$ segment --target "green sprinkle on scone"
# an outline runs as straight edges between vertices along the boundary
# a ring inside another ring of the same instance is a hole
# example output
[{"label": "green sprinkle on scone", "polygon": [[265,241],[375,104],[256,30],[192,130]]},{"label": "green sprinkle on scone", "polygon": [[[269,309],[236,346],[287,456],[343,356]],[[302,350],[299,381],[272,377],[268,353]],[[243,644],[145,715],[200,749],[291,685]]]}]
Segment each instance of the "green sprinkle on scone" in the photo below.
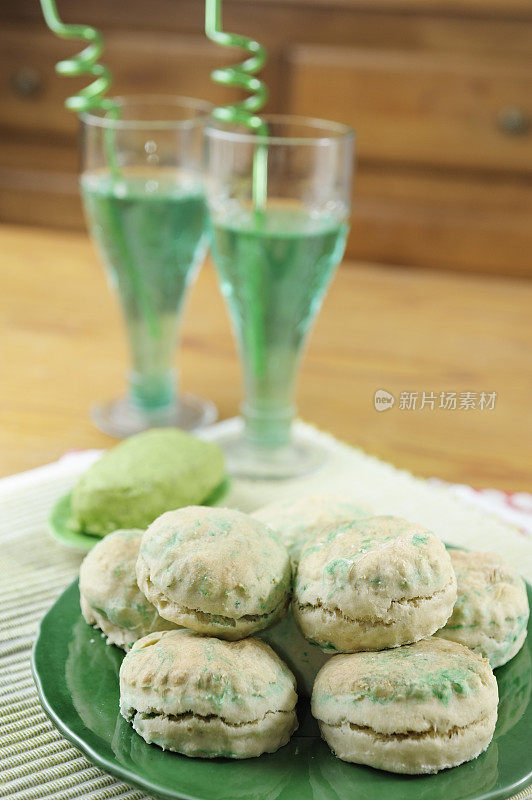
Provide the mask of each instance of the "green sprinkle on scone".
[{"label": "green sprinkle on scone", "polygon": [[267,644],[252,637],[232,642],[202,636],[187,629],[148,637],[140,641],[125,658],[120,669],[120,710],[122,715],[147,742],[192,757],[215,758],[248,758],[275,751],[287,742],[297,726],[295,680],[288,668]]},{"label": "green sprinkle on scone", "polygon": [[460,644],[431,637],[414,644],[379,652],[364,652],[333,657],[319,672],[315,682],[312,698],[312,713],[318,719],[322,735],[336,755],[343,760],[364,764],[395,772],[416,774],[436,772],[474,758],[487,748],[492,738],[497,717],[497,683],[488,662]]},{"label": "green sprinkle on scone", "polygon": [[95,546],[84,559],[80,571],[80,602],[83,615],[88,623],[102,630],[107,637],[107,641],[127,650],[136,640],[151,632],[174,628],[172,623],[160,617],[155,608],[140,591],[137,582],[135,569],[143,530],[119,530],[106,537]]},{"label": "green sprinkle on scone", "polygon": [[516,655],[525,641],[529,610],[525,584],[517,572],[494,553],[453,550],[449,553],[457,578],[458,595],[452,614],[444,627],[437,632],[438,636],[461,643],[488,659],[494,668],[504,664]]},{"label": "green sprinkle on scone", "polygon": [[369,508],[348,497],[331,494],[319,494],[278,501],[263,507],[254,512],[253,516],[278,533],[281,540],[287,548],[291,557],[293,564],[297,564],[302,549],[325,528],[333,524],[340,525],[358,518],[370,516],[371,512]]},{"label": "green sprinkle on scone", "polygon": [[291,591],[291,568],[288,553],[276,536],[257,520],[235,510],[192,506],[163,514],[148,528],[143,537],[137,564],[137,576],[140,587],[162,616],[178,624],[203,633],[236,640],[267,627],[286,613]]},{"label": "green sprinkle on scone", "polygon": [[300,557],[294,587],[293,611],[295,619],[306,638],[328,650],[332,647],[338,652],[355,652],[361,650],[380,650],[416,641],[432,634],[448,620],[456,597],[456,581],[449,556],[442,542],[432,533],[421,526],[389,515],[355,520],[326,529],[305,548]]}]

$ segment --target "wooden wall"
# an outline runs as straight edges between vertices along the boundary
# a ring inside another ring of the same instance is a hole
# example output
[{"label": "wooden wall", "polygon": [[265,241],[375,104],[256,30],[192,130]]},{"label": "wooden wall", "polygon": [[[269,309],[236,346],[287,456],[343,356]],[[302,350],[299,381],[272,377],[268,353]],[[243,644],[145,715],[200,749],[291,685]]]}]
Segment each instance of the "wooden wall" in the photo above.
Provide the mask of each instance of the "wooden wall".
[{"label": "wooden wall", "polygon": [[[272,92],[268,110],[315,115],[350,123],[358,132],[358,165],[349,256],[375,261],[532,277],[532,5],[526,0],[245,0],[224,0],[225,28],[255,35],[269,47],[270,57],[265,76]],[[55,76],[53,64],[76,51],[76,45],[58,40],[43,25],[37,0],[19,0],[1,5],[0,22],[0,220],[75,228],[83,225],[77,190],[76,120],[62,105],[65,96],[83,85],[82,81]],[[214,86],[209,78],[210,69],[239,58],[212,45],[203,36],[203,0],[58,0],[64,20],[89,22],[103,29],[107,38],[105,61],[115,71],[115,92],[176,92],[223,102],[235,97],[232,91]]]}]

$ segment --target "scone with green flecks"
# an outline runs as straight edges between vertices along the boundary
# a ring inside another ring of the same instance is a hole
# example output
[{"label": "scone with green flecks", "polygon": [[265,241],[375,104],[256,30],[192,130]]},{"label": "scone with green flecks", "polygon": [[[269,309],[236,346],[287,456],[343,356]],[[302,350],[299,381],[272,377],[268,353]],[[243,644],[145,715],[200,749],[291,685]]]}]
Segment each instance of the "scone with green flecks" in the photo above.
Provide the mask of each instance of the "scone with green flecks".
[{"label": "scone with green flecks", "polygon": [[529,607],[525,583],[515,570],[495,553],[453,550],[449,553],[457,578],[458,595],[452,615],[437,635],[463,644],[489,659],[492,668],[500,666],[513,658],[521,648],[526,638]]},{"label": "scone with green flecks", "polygon": [[214,758],[219,757],[238,759],[255,757],[267,752],[274,752],[288,742],[297,725],[295,679],[289,670],[268,645],[254,638],[231,642],[205,636],[186,630],[148,635],[137,643],[122,662],[120,673],[120,712],[148,743],[192,757]]},{"label": "scone with green flecks", "polygon": [[150,430],[131,437],[108,451],[82,475],[72,493],[70,528],[101,537],[118,528],[146,528],[154,519],[165,511],[192,504],[202,504],[224,480],[224,464],[222,452],[215,444],[202,441],[177,429],[166,428]]},{"label": "scone with green flecks", "polygon": [[151,632],[176,628],[174,624],[160,617],[156,609],[145,597],[139,589],[136,578],[135,568],[143,530],[118,530],[102,539],[87,555],[81,565],[79,582],[81,611],[87,623],[103,631],[108,641],[126,650],[138,639]]},{"label": "scone with green flecks", "polygon": [[422,526],[391,516],[379,516],[332,526],[308,544],[301,554],[295,581],[293,605],[294,616],[305,637],[318,644],[328,652],[354,652],[362,650],[380,650],[414,642],[431,635],[445,624],[451,614],[456,597],[456,581],[450,558],[442,542],[433,533]]},{"label": "scone with green flecks", "polygon": [[137,576],[139,587],[158,610],[161,616],[177,624],[199,632],[233,640],[237,640],[267,627],[285,614],[289,603],[291,587],[291,569],[289,555],[275,533],[258,521],[236,510],[192,506],[163,514],[149,526],[143,537],[137,565]]},{"label": "scone with green flecks", "polygon": [[337,757],[343,760],[367,765],[392,772],[415,774],[432,773],[474,759],[487,748],[492,738],[497,718],[498,693],[496,680],[488,662],[461,644],[431,637],[415,644],[381,652],[366,652],[333,657],[321,670],[316,679],[312,697],[312,713],[318,719],[322,735]]},{"label": "scone with green flecks", "polygon": [[326,527],[364,517],[371,516],[372,512],[368,507],[344,496],[332,494],[322,494],[302,497],[292,500],[287,499],[271,503],[255,511],[252,515],[276,531],[290,553],[293,564],[297,564],[302,550],[308,541],[315,537]]}]

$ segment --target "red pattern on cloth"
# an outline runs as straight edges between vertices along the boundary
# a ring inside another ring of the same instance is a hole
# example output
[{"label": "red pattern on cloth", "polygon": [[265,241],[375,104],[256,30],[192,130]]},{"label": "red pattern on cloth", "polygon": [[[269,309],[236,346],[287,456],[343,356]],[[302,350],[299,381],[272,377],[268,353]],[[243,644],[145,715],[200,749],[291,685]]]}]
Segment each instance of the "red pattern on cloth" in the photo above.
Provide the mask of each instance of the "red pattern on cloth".
[{"label": "red pattern on cloth", "polygon": [[485,512],[498,516],[507,523],[517,528],[521,534],[532,540],[532,494],[524,492],[513,492],[489,488],[478,489],[465,485],[448,483],[435,478],[430,482],[445,486],[464,501],[479,508]]}]

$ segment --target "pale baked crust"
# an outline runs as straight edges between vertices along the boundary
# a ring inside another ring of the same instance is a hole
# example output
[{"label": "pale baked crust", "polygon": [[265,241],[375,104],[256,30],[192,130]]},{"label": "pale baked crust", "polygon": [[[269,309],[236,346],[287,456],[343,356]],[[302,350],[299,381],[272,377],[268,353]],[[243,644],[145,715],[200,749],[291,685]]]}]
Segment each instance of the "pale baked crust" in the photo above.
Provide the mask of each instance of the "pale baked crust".
[{"label": "pale baked crust", "polygon": [[285,614],[288,607],[291,588],[291,568],[288,553],[274,532],[258,521],[235,510],[192,506],[163,514],[144,533],[137,563],[137,579],[142,590],[164,618],[199,632],[235,640],[267,627]]},{"label": "pale baked crust", "polygon": [[417,774],[435,773],[443,769],[453,767],[475,758],[486,750],[492,738],[497,716],[496,709],[488,715],[462,728],[455,728],[452,732],[441,734],[434,732],[413,736],[386,736],[376,735],[371,729],[359,728],[348,723],[332,726],[320,722],[319,726],[323,737],[337,757],[346,761],[363,764],[396,773]]},{"label": "pale baked crust", "polygon": [[296,575],[293,605],[294,616],[304,635],[329,652],[351,652],[400,646],[427,637],[444,625],[451,613],[456,597],[456,581],[449,556],[442,542],[431,532],[420,526],[395,517],[382,516],[358,520],[330,527],[308,545],[302,553]]},{"label": "pale baked crust", "polygon": [[308,542],[317,536],[325,528],[331,525],[371,516],[372,512],[369,507],[345,496],[333,494],[317,494],[297,498],[292,500],[283,500],[274,502],[262,507],[251,515],[275,530],[288,550],[294,565],[298,562],[301,552]]},{"label": "pale baked crust", "polygon": [[214,758],[219,757],[238,759],[258,757],[264,753],[275,752],[289,741],[297,726],[297,719],[294,711],[270,711],[262,719],[236,725],[229,724],[220,717],[203,717],[190,713],[175,718],[163,714],[149,715],[137,713],[130,720],[133,727],[147,742],[155,744],[163,749],[181,753],[190,757]]},{"label": "pale baked crust", "polygon": [[152,634],[137,642],[123,661],[120,672],[120,711],[146,741],[189,756],[242,758],[255,757],[264,752],[273,752],[287,742],[297,726],[295,707],[297,700],[294,676],[268,645],[254,638],[231,642],[205,636],[185,630]]},{"label": "pale baked crust", "polygon": [[79,582],[81,611],[87,623],[101,630],[107,636],[107,643],[116,645],[126,650],[138,639],[153,631],[172,629],[175,625],[159,616],[155,608],[142,593],[137,584],[135,568],[143,531],[136,529],[130,530],[118,530],[99,541],[87,555],[81,565]]},{"label": "pale baked crust", "polygon": [[357,619],[349,618],[337,607],[314,605],[301,606],[295,598],[292,605],[293,615],[304,634],[309,640],[318,644],[328,653],[386,649],[412,643],[435,633],[448,617],[454,601],[456,588],[452,577],[443,589],[435,592],[431,597],[423,597],[407,600],[391,601],[385,616]]},{"label": "pale baked crust", "polygon": [[316,679],[312,699],[312,713],[319,720],[322,735],[339,758],[395,772],[416,773],[434,772],[474,758],[487,747],[492,738],[497,716],[498,689],[496,681],[488,662],[461,645],[433,637],[414,644],[386,651],[334,656],[321,670]]},{"label": "pale baked crust", "polygon": [[515,570],[496,553],[452,550],[450,556],[456,574],[458,595],[451,617],[437,635],[463,644],[488,659],[493,668],[503,665],[513,658],[521,648],[526,638],[529,609],[525,583]]}]

